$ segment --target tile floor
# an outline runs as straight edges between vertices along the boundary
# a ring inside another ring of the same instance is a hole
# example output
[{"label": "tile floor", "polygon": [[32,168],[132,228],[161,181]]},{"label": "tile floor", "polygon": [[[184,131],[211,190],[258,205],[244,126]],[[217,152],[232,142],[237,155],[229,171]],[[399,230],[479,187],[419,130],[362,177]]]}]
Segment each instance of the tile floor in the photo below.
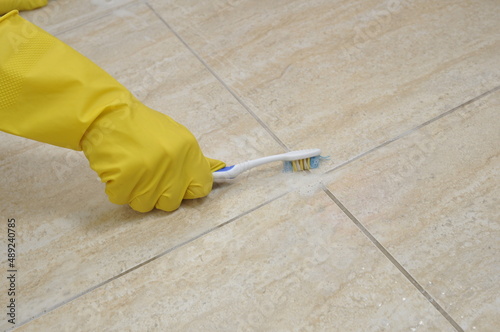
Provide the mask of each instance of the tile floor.
[{"label": "tile floor", "polygon": [[[12,326],[2,314],[1,330],[38,331],[498,331],[500,324],[500,159],[500,7],[497,0],[353,0],[277,1],[257,0],[144,0],[52,0],[46,8],[22,14],[101,65],[148,105],[175,118],[192,130],[207,155],[230,163],[300,148],[321,148],[331,158],[315,171],[283,175],[278,164],[249,172],[231,183],[218,184],[207,198],[186,202],[174,213],[154,211],[145,215],[110,203],[82,154],[0,133],[0,214],[4,220],[15,217],[18,229],[17,325]],[[8,299],[5,281],[0,294],[2,308]],[[5,249],[6,230],[0,236]],[[8,265],[4,254],[0,266]]]}]

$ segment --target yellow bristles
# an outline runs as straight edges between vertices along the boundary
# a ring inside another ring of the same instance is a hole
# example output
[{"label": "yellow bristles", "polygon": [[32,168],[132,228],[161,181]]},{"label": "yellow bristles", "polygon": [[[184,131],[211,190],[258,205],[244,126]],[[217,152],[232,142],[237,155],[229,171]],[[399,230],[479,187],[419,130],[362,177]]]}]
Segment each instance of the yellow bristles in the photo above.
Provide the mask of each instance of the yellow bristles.
[{"label": "yellow bristles", "polygon": [[296,172],[300,171],[313,169],[318,168],[319,164],[320,156],[313,156],[315,157],[300,159],[301,160],[286,161],[283,163],[284,167],[284,172]]},{"label": "yellow bristles", "polygon": [[307,159],[302,159],[293,161],[291,164],[294,172],[305,170],[307,170],[311,168],[310,165],[310,158],[305,158]]}]

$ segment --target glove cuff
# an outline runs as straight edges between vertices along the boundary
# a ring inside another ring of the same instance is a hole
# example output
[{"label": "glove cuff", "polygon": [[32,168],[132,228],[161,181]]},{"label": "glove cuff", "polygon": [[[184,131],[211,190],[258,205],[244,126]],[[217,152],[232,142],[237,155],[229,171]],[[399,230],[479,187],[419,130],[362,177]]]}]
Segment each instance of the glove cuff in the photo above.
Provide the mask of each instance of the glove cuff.
[{"label": "glove cuff", "polygon": [[21,11],[26,10],[30,10],[45,6],[47,5],[48,1],[49,0],[3,0],[1,1],[0,2],[0,15],[7,13],[13,10],[19,10]]}]

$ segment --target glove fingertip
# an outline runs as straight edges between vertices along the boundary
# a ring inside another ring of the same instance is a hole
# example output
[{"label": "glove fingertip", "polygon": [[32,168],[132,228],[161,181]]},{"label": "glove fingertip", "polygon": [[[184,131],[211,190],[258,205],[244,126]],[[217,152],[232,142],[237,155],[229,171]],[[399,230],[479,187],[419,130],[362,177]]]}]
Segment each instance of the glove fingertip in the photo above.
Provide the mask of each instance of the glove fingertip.
[{"label": "glove fingertip", "polygon": [[129,206],[134,210],[138,212],[145,213],[150,211],[153,209],[150,207],[148,207],[140,204],[134,203],[134,201],[130,203],[129,202]]},{"label": "glove fingertip", "polygon": [[163,195],[161,195],[158,200],[155,206],[156,208],[167,212],[171,212],[177,210],[180,206],[182,199],[172,199],[171,197],[167,197]]},{"label": "glove fingertip", "polygon": [[184,199],[196,199],[204,197],[208,195],[212,189],[212,182],[210,181],[211,182],[207,182],[203,185],[199,184],[192,184],[188,187],[184,196]]}]

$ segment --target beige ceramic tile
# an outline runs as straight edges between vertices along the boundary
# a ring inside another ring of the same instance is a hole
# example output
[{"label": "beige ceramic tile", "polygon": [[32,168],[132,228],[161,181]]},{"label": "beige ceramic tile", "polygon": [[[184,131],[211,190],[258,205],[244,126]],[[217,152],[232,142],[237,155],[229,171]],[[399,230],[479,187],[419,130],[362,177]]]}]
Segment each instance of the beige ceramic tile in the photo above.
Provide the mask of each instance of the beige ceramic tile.
[{"label": "beige ceramic tile", "polygon": [[296,192],[284,196],[134,271],[115,280],[20,328],[19,331],[55,330],[60,331],[92,331],[104,329],[108,331],[370,331],[454,331],[446,320],[395,268],[321,190],[310,196],[304,196]]},{"label": "beige ceramic tile", "polygon": [[[208,198],[187,202],[175,213],[154,212],[147,214],[136,213],[125,206],[117,206],[108,202],[103,187],[81,153],[2,134],[1,148],[8,151],[1,151],[0,178],[0,217],[18,219],[18,259],[20,275],[18,287],[22,290],[17,297],[20,308],[17,319],[21,322],[28,320],[149,259],[199,235],[210,229],[298,186],[304,175],[280,175],[280,165],[273,165],[241,177],[234,183],[217,185]],[[149,105],[174,117],[191,129],[198,138],[207,155],[232,162],[283,151],[280,147],[168,30],[147,6],[140,4],[131,8],[134,18],[111,14],[104,18],[62,34],[61,38],[89,57],[114,75]],[[6,232],[1,232],[0,242],[5,244]],[[6,320],[1,320],[0,329],[6,328]],[[2,283],[1,297],[6,296]],[[4,255],[0,266],[6,266]]]},{"label": "beige ceramic tile", "polygon": [[4,165],[7,159],[15,155],[19,154],[36,147],[41,145],[41,143],[31,140],[26,139],[12,135],[0,131],[0,166]]},{"label": "beige ceramic tile", "polygon": [[65,31],[90,22],[110,14],[112,12],[121,12],[127,15],[126,5],[135,1],[131,0],[81,0],[77,1],[69,0],[49,0],[48,6],[32,11],[22,11],[21,15],[35,24],[45,29],[52,34],[58,34]]},{"label": "beige ceramic tile", "polygon": [[277,135],[290,148],[318,147],[324,149],[324,154],[332,156],[330,167],[351,159],[406,131],[495,87],[500,84],[498,2],[494,0],[482,1],[453,1],[412,0],[382,1],[371,0],[267,1],[204,1],[150,0],[151,5]]},{"label": "beige ceramic tile", "polygon": [[465,330],[492,331],[499,326],[500,290],[500,240],[499,187],[500,163],[499,156],[500,124],[498,111],[500,106],[500,92],[498,91],[421,129],[407,137],[391,144],[329,175],[329,188],[368,229],[409,271]]}]

